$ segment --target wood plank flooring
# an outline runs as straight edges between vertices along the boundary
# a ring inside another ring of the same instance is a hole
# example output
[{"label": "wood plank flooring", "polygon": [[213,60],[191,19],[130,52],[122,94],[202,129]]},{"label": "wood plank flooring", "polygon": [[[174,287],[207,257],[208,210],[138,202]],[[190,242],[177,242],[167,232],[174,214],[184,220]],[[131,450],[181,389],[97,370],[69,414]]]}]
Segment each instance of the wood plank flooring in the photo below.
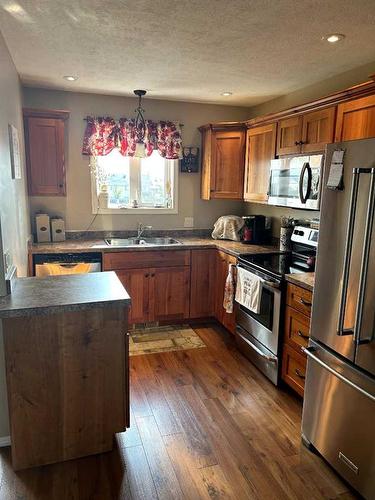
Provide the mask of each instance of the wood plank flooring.
[{"label": "wood plank flooring", "polygon": [[322,459],[305,449],[300,443],[301,400],[286,390],[276,388],[236,350],[230,335],[219,327],[202,325],[194,328],[206,344],[207,348],[131,357],[131,429],[117,436],[115,449],[109,453],[14,473],[11,467],[9,449],[0,449],[0,500],[43,499],[103,500],[114,499],[138,500],[197,499],[336,499],[347,500],[356,497]]}]

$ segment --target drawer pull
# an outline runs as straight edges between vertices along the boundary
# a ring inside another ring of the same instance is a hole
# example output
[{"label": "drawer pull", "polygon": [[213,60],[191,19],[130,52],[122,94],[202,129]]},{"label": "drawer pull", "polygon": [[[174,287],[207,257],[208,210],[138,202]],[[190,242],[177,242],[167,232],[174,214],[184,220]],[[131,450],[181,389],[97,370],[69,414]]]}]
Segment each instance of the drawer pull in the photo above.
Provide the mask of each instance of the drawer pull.
[{"label": "drawer pull", "polygon": [[295,369],[295,374],[300,378],[304,380],[305,380],[305,375],[302,373],[301,373],[299,369]]},{"label": "drawer pull", "polygon": [[304,306],[311,307],[312,305],[312,303],[308,301],[307,301],[301,297],[299,300],[301,304],[306,305]]},{"label": "drawer pull", "polygon": [[304,339],[309,339],[309,337],[310,336],[306,335],[299,330],[298,329],[297,334],[298,336]]}]

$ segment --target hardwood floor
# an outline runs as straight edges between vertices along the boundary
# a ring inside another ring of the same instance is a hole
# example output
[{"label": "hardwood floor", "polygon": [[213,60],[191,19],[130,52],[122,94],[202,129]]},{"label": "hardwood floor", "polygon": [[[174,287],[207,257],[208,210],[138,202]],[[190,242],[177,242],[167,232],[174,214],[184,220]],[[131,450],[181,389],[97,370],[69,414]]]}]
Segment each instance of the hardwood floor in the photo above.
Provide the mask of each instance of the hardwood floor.
[{"label": "hardwood floor", "polygon": [[0,499],[59,499],[132,499],[238,499],[351,499],[355,497],[338,477],[321,459],[304,448],[300,441],[301,401],[291,393],[276,388],[235,349],[231,335],[217,327],[203,326],[194,328],[206,344],[208,348],[131,357],[131,428],[125,433],[117,435],[114,452],[14,473],[11,467],[9,449],[0,449]]}]

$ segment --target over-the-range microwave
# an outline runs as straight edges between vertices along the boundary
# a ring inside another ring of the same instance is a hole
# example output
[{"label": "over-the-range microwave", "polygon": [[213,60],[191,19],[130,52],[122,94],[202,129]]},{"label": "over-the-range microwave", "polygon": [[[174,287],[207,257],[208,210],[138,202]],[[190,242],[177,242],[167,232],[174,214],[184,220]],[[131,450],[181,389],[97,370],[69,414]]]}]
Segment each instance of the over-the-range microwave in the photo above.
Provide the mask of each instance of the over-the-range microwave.
[{"label": "over-the-range microwave", "polygon": [[308,156],[296,156],[277,159],[271,161],[268,204],[313,210],[319,210],[320,206],[320,181],[324,159],[322,153]]}]

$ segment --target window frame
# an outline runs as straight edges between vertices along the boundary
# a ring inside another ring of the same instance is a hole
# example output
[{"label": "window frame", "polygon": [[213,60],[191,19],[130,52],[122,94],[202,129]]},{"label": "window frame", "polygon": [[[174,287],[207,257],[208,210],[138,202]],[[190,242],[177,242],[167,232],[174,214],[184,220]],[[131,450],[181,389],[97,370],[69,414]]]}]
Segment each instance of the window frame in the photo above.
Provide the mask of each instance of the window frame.
[{"label": "window frame", "polygon": [[[95,174],[92,170],[90,170],[91,190],[92,214],[95,215],[97,214],[102,215],[109,214],[113,215],[134,214],[178,214],[178,192],[179,180],[178,176],[179,172],[179,160],[170,160],[166,159],[167,162],[173,162],[169,170],[170,174],[170,179],[172,187],[172,202],[173,206],[169,208],[162,207],[157,209],[155,206],[144,206],[136,208],[131,207],[113,208],[99,208],[99,202],[97,190],[97,182]],[[137,168],[140,169],[141,163],[141,159],[130,157],[128,162],[137,161]],[[130,187],[134,181],[134,176],[131,175],[131,163],[130,166]],[[140,194],[140,188],[141,178],[138,174],[138,191]]]}]

